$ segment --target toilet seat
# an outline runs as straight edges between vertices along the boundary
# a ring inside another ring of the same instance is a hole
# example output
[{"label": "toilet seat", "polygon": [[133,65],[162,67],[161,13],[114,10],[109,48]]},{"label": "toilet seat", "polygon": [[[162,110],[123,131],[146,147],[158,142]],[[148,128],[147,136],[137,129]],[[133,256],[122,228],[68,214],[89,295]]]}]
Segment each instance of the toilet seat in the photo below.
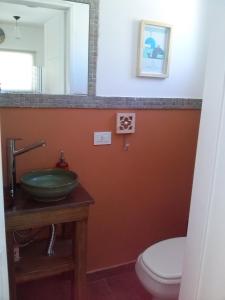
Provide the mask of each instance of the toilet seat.
[{"label": "toilet seat", "polygon": [[140,262],[142,266],[149,275],[157,281],[162,283],[169,284],[179,284],[181,280],[182,272],[182,268],[184,252],[186,237],[177,237],[179,238],[174,238],[162,241],[151,246],[145,250],[139,258],[139,262]]}]

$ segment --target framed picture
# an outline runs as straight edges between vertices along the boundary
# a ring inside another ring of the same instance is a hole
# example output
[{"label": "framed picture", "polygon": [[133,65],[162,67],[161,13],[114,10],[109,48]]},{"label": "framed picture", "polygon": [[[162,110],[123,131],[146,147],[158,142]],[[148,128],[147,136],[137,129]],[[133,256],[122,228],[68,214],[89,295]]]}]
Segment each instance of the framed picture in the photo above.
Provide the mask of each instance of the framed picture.
[{"label": "framed picture", "polygon": [[138,53],[137,76],[146,77],[155,77],[164,78],[168,77],[169,53],[170,46],[171,28],[169,25],[155,22],[142,20],[140,26],[140,39]]}]

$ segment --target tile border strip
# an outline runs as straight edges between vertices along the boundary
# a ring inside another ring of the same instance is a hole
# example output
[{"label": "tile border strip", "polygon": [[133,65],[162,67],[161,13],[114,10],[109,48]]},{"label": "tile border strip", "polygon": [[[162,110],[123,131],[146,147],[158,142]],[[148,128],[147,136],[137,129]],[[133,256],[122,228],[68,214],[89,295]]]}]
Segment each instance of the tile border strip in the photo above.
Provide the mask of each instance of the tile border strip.
[{"label": "tile border strip", "polygon": [[57,108],[92,109],[161,109],[195,109],[200,110],[202,105],[202,99],[180,98],[147,98],[125,97],[111,97],[89,96],[55,95],[43,95],[21,94],[0,94],[0,107],[27,108]]}]

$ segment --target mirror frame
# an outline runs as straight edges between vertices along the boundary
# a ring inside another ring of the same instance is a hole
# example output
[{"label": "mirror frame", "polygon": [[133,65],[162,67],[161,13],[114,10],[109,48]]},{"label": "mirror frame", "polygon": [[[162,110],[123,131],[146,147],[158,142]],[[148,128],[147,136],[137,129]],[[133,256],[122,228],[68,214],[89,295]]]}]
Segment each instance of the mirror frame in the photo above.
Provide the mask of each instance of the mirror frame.
[{"label": "mirror frame", "polygon": [[[97,56],[98,34],[99,12],[99,0],[62,0],[65,1],[74,2],[88,4],[89,6],[89,39],[88,60],[88,94],[85,96],[96,96],[96,80],[97,60]],[[17,95],[22,95],[19,93],[0,93],[0,98],[5,95],[13,95],[15,99]],[[32,97],[35,95],[40,95],[35,93],[33,94],[26,94],[28,95],[32,95]],[[52,94],[48,96],[56,96],[56,94]],[[44,93],[41,95],[49,95]],[[76,97],[76,94],[72,95]],[[65,96],[65,93],[64,95],[61,96]],[[11,2],[11,0],[8,1]]]}]

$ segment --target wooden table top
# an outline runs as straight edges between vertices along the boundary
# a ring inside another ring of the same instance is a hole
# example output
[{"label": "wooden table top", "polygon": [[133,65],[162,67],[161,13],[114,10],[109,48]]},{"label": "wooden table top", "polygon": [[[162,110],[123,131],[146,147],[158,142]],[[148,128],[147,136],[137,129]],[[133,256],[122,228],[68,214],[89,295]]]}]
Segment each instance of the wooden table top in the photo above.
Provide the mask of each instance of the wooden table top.
[{"label": "wooden table top", "polygon": [[69,196],[65,199],[60,201],[52,202],[45,203],[36,201],[30,196],[20,188],[17,189],[16,194],[13,205],[8,204],[12,202],[9,196],[5,196],[5,213],[6,217],[14,216],[20,214],[24,214],[32,212],[39,212],[48,210],[52,211],[53,210],[57,210],[70,207],[72,208],[84,206],[87,206],[94,203],[94,200],[84,188],[79,184]]}]

